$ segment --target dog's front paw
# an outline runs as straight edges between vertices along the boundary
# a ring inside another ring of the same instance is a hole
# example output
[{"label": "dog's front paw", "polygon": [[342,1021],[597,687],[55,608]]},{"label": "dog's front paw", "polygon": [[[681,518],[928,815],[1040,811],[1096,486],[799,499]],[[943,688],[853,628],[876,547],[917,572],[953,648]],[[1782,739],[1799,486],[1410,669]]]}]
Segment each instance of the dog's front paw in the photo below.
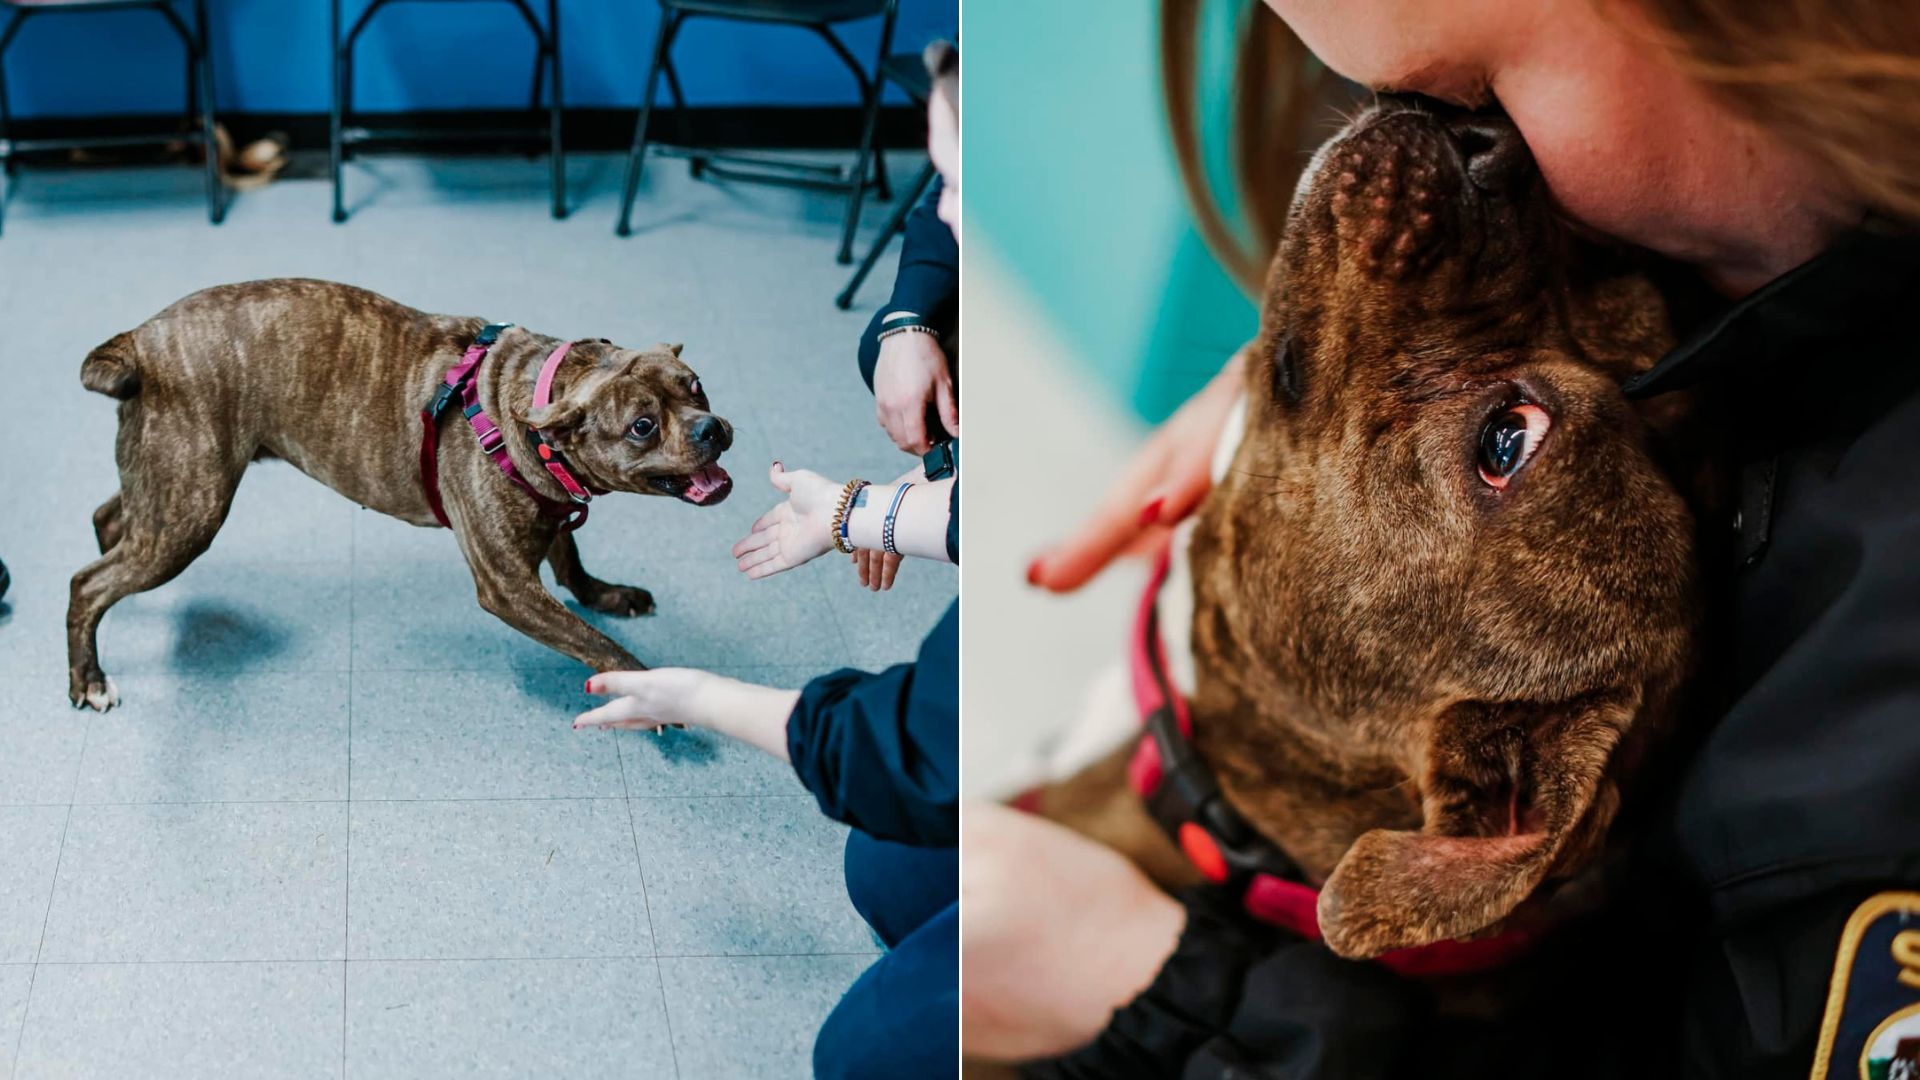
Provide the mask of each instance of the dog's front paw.
[{"label": "dog's front paw", "polygon": [[648,590],[627,586],[608,586],[589,601],[589,606],[595,610],[619,616],[635,616],[651,614],[655,609],[654,599]]},{"label": "dog's front paw", "polygon": [[97,672],[85,679],[75,676],[70,685],[70,701],[75,708],[90,708],[103,713],[118,705],[120,700],[116,684],[111,678]]}]

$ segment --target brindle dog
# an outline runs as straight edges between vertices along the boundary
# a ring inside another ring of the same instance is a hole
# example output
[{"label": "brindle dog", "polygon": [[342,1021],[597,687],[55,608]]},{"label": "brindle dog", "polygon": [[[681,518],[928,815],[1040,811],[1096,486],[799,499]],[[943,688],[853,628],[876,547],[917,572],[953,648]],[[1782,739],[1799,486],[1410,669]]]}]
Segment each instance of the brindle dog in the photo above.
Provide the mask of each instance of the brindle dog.
[{"label": "brindle dog", "polygon": [[[105,612],[120,599],[167,583],[206,550],[220,527],[249,462],[277,457],[362,505],[423,527],[437,524],[421,484],[421,410],[486,322],[480,318],[426,314],[355,287],[314,280],[269,280],[212,288],[186,297],[132,331],[117,335],[91,353],[80,368],[83,385],[120,401],[116,452],[122,488],[93,514],[101,556],[72,578],[68,625],[71,702],[105,711],[119,699],[98,661],[95,631]],[[480,404],[506,433],[505,445],[521,476],[558,503],[568,496],[536,459],[525,432],[536,428],[563,452],[578,479],[600,489],[677,497],[704,506],[724,500],[731,483],[716,461],[732,442],[732,427],[715,414],[678,344],[631,351],[600,341],[577,341],[558,370],[549,406],[533,409],[535,373],[560,340],[515,327],[504,332],[476,373]],[[456,405],[442,418],[437,470],[444,509],[474,577],[481,606],[521,632],[600,671],[642,667],[626,650],[572,613],[545,589],[537,572],[543,555],[582,605],[622,616],[648,613],[654,604],[646,590],[598,581],[582,567],[575,541],[484,454]]]},{"label": "brindle dog", "polygon": [[[1592,867],[1651,743],[1674,724],[1695,661],[1701,604],[1691,466],[1672,456],[1684,435],[1674,406],[1635,408],[1620,385],[1671,347],[1668,313],[1650,280],[1576,240],[1556,215],[1523,142],[1507,120],[1383,99],[1320,151],[1304,177],[1268,281],[1261,331],[1247,363],[1245,438],[1197,520],[1191,543],[1195,743],[1235,807],[1322,886],[1317,914],[1328,946],[1352,959],[1554,917],[1553,888]],[[1122,849],[1167,885],[1196,880],[1126,788],[1123,751],[1039,796],[1040,811]]]}]

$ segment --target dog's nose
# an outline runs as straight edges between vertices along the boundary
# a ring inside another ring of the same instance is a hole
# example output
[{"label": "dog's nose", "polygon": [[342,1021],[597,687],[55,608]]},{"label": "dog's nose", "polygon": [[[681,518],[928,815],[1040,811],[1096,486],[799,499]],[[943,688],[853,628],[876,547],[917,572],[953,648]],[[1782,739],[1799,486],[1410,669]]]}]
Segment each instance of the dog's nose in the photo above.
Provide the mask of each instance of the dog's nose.
[{"label": "dog's nose", "polygon": [[689,438],[695,445],[722,452],[730,447],[731,439],[725,424],[715,416],[707,414],[695,421],[689,428]]},{"label": "dog's nose", "polygon": [[1503,115],[1465,113],[1451,119],[1447,127],[1460,150],[1469,177],[1475,186],[1490,194],[1504,194],[1525,171],[1531,159],[1528,149],[1517,128]]}]

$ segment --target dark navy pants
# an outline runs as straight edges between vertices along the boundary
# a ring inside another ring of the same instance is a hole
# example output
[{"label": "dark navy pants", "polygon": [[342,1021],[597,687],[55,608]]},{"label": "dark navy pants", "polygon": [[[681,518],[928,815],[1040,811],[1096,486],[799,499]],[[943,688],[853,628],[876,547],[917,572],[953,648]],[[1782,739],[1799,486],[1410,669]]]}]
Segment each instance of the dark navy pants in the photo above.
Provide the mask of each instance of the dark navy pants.
[{"label": "dark navy pants", "polygon": [[886,945],[889,951],[866,970],[846,993],[818,1034],[814,1049],[814,1074],[823,1080],[909,1080],[958,1076],[958,851],[953,848],[920,848],[879,840],[854,829],[845,848],[845,878],[854,906]]}]

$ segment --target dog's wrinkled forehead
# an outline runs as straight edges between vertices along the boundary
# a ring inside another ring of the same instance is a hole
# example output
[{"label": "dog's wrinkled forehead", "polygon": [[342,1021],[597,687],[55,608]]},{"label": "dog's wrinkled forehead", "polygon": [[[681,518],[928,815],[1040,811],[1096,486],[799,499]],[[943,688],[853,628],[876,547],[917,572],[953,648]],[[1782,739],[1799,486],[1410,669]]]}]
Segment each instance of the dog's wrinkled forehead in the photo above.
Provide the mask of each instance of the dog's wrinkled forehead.
[{"label": "dog's wrinkled forehead", "polygon": [[681,358],[682,345],[662,344],[640,349],[621,348],[601,338],[576,344],[575,353],[585,352],[592,365],[591,373],[582,381],[581,389],[595,398],[648,399],[670,404],[696,403],[702,396],[697,374]]}]

